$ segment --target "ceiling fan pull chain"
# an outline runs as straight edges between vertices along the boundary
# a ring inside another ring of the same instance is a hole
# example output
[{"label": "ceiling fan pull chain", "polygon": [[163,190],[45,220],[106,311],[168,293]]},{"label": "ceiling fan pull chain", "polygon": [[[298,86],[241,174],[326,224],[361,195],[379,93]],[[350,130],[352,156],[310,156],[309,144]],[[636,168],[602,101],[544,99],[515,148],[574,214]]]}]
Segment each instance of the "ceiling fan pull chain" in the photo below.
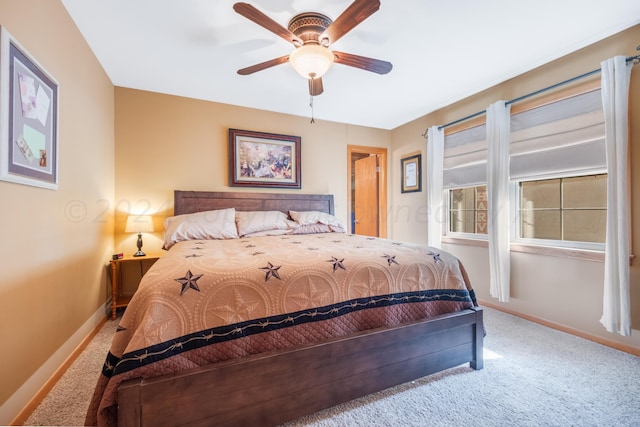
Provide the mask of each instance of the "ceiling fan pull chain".
[{"label": "ceiling fan pull chain", "polygon": [[311,110],[311,119],[310,123],[312,124],[315,123],[314,117],[313,104],[313,95],[311,95],[310,98],[310,105],[309,103]]}]

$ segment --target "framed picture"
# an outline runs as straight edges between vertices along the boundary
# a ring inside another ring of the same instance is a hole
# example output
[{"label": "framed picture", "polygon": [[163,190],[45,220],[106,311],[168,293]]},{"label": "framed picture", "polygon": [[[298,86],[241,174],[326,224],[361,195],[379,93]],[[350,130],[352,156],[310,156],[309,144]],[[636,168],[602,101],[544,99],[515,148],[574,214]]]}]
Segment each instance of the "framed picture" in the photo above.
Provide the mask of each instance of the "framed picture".
[{"label": "framed picture", "polygon": [[301,155],[300,151],[301,137],[233,129],[229,129],[230,181],[230,186],[267,187],[276,188],[301,188]]},{"label": "framed picture", "polygon": [[0,31],[0,179],[7,181],[57,190],[58,184],[58,84],[55,80],[9,33],[5,28],[1,26]]},{"label": "framed picture", "polygon": [[410,156],[401,159],[402,181],[401,193],[414,192],[421,192],[421,154],[417,154]]}]

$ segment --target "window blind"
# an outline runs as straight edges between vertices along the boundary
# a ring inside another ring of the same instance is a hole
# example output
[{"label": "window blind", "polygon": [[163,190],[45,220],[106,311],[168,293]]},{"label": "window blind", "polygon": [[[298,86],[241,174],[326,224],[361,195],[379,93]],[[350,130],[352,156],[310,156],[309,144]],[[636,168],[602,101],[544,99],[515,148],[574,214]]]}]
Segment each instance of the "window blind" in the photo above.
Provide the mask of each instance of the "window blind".
[{"label": "window blind", "polygon": [[511,116],[510,173],[511,179],[525,179],[529,177],[541,177],[571,173],[573,175],[588,174],[606,171],[606,163],[604,117],[600,90],[596,90],[545,105]]},{"label": "window blind", "polygon": [[466,187],[486,184],[487,174],[487,155],[486,124],[482,124],[456,133],[445,136],[444,147],[443,182],[443,187],[446,189],[458,187]]}]

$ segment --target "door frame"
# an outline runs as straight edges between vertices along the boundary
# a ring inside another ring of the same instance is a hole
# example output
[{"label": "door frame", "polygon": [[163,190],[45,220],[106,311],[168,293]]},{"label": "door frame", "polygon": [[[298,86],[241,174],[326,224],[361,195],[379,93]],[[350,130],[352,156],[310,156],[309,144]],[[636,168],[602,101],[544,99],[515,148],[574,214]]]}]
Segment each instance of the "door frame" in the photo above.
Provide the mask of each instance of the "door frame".
[{"label": "door frame", "polygon": [[387,148],[353,145],[347,145],[347,157],[348,161],[347,172],[347,177],[348,189],[347,194],[348,200],[347,209],[349,222],[352,214],[352,179],[352,153],[365,154],[376,154],[379,158],[378,189],[378,201],[379,237],[386,238],[387,236],[387,152]]}]

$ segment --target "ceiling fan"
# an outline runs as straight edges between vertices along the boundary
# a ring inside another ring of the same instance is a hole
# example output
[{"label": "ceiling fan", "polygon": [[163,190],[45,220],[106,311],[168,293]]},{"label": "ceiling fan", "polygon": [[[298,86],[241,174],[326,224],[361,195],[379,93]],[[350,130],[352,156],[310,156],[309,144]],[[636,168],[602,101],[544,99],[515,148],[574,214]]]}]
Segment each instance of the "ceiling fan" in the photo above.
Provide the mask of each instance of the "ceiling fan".
[{"label": "ceiling fan", "polygon": [[377,0],[356,0],[334,21],[319,12],[307,12],[296,15],[288,22],[288,29],[282,26],[250,4],[241,2],[235,3],[233,7],[236,12],[289,42],[293,44],[295,48],[291,54],[276,58],[238,70],[239,75],[248,75],[289,61],[294,69],[304,77],[308,79],[310,96],[316,96],[323,93],[322,77],[334,62],[384,75],[393,69],[390,62],[342,52],[332,51],[328,47],[378,10],[381,2]]}]

